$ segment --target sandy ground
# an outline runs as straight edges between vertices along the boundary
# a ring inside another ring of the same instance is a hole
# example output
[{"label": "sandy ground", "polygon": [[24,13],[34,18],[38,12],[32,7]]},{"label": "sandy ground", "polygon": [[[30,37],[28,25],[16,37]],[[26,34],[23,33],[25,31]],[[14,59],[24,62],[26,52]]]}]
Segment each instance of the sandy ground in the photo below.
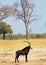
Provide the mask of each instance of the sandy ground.
[{"label": "sandy ground", "polygon": [[28,62],[20,61],[19,63],[9,62],[1,62],[0,65],[46,65],[46,60],[32,60]]},{"label": "sandy ground", "polygon": [[6,51],[0,52],[0,65],[46,65],[46,48],[34,48],[32,51],[31,49],[28,55],[28,62],[25,62],[25,58],[22,56],[19,57],[19,62],[20,60],[19,64],[17,61],[16,63],[14,62],[15,54],[14,53],[16,52],[12,51]]},{"label": "sandy ground", "polygon": [[39,60],[32,60],[27,62],[21,61],[19,63],[11,62],[0,62],[0,65],[46,65],[46,59],[43,59]]}]

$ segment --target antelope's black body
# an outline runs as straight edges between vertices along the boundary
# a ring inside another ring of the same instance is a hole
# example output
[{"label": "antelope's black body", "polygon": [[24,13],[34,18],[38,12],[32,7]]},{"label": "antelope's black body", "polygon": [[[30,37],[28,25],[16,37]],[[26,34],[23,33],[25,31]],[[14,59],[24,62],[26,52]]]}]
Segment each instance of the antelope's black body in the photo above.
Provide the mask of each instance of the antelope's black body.
[{"label": "antelope's black body", "polygon": [[19,61],[18,59],[20,55],[25,55],[25,61],[27,62],[28,61],[27,58],[30,48],[32,49],[31,44],[30,46],[30,42],[26,41],[23,42],[28,42],[29,46],[26,47],[21,50],[17,50],[16,52],[15,63],[17,59],[18,63]]}]

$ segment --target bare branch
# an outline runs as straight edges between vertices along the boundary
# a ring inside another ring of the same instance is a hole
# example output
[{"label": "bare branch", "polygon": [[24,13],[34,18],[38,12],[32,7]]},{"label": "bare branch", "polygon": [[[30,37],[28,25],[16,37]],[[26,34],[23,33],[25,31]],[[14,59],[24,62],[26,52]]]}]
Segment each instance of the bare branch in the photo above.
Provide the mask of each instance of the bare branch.
[{"label": "bare branch", "polygon": [[0,8],[0,20],[4,19],[13,14],[14,13],[13,9],[9,6],[5,6],[7,5],[3,6]]},{"label": "bare branch", "polygon": [[18,16],[22,16],[23,18],[23,16],[20,11],[19,12],[16,8],[15,11]]},{"label": "bare branch", "polygon": [[31,19],[33,20],[29,20],[31,21],[30,24],[31,24],[35,21],[40,20],[38,19]]}]

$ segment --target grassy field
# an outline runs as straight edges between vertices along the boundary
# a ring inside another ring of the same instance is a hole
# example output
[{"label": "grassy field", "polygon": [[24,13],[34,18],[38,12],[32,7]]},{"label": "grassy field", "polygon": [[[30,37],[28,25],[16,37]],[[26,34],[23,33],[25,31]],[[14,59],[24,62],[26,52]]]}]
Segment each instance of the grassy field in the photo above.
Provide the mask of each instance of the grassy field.
[{"label": "grassy field", "polygon": [[23,39],[25,40],[0,40],[0,50],[10,50],[21,49],[25,47],[26,46],[28,46],[28,43],[26,42],[22,42],[25,41],[29,41],[30,42],[32,47],[35,48],[46,48],[46,39],[31,39],[27,40]]},{"label": "grassy field", "polygon": [[[46,39],[31,39],[27,40],[23,39],[25,40],[0,40],[0,65],[46,65]],[[28,46],[28,43],[26,42],[22,42],[24,41],[30,41],[31,45],[33,49],[31,50],[30,51],[28,55],[28,62],[26,64],[25,59],[25,57],[21,56],[19,57],[19,61],[21,62],[17,63],[19,62],[15,63],[15,52],[17,49],[21,49],[25,47],[26,46]]]}]

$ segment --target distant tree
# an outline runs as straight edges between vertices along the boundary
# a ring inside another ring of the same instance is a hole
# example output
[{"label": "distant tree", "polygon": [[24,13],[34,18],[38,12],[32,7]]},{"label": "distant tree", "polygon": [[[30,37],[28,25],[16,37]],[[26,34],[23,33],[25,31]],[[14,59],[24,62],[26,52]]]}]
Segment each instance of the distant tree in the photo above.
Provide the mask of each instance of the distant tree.
[{"label": "distant tree", "polygon": [[24,22],[26,30],[26,39],[29,39],[29,28],[28,28],[30,24],[33,24],[31,23],[35,20],[37,20],[33,14],[34,14],[34,9],[35,5],[30,1],[32,0],[18,0],[20,1],[15,3],[13,8],[16,14],[16,16],[17,18],[22,20]]},{"label": "distant tree", "polygon": [[3,34],[3,39],[5,39],[5,34],[9,34],[8,33],[12,34],[13,32],[11,28],[11,26],[6,23],[1,21],[0,24],[0,34]]},{"label": "distant tree", "polygon": [[5,19],[10,16],[14,13],[11,6],[4,5],[6,6],[1,5],[0,10],[0,21],[4,19]]}]

